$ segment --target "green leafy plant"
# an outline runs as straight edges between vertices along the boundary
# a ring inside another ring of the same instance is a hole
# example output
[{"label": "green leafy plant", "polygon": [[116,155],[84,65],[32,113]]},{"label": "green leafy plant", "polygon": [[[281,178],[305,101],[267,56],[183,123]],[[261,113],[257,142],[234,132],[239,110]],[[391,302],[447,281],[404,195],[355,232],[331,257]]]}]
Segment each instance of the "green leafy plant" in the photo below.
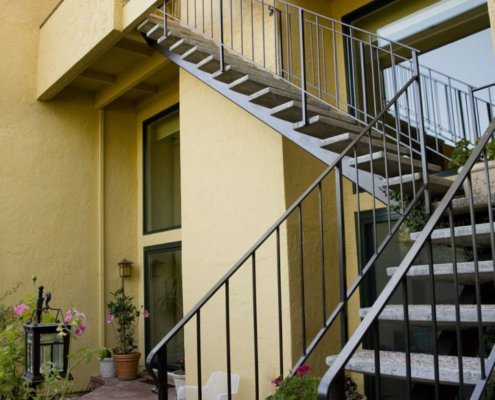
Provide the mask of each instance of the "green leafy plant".
[{"label": "green leafy plant", "polygon": [[[472,146],[470,142],[465,139],[460,139],[456,144],[452,153],[450,162],[449,163],[449,167],[461,167],[466,163],[472,152],[474,147]],[[492,140],[487,143],[485,150],[486,158],[488,160],[495,160],[495,140]],[[479,141],[477,139],[476,143]]]},{"label": "green leafy plant", "polygon": [[98,350],[99,359],[102,360],[113,357],[113,353],[111,349],[104,347],[103,347],[99,349]]},{"label": "green leafy plant", "polygon": [[[267,400],[317,400],[317,391],[320,381],[319,377],[310,376],[309,373],[312,369],[307,365],[304,364],[297,368],[294,374],[284,379],[280,376],[272,381],[272,383],[276,388],[276,392],[265,399]],[[346,377],[345,386],[345,400],[359,400],[364,398],[357,390],[357,385],[350,377]]]},{"label": "green leafy plant", "polygon": [[[114,297],[107,305],[108,312],[107,319],[107,323],[111,324],[116,321],[117,327],[117,333],[119,344],[114,350],[115,353],[120,354],[128,354],[134,351],[137,347],[135,339],[136,325],[137,319],[140,315],[140,312],[133,303],[133,297],[127,296],[124,291],[123,287],[110,294]],[[143,315],[146,319],[149,315],[148,310],[143,310]]]},{"label": "green leafy plant", "polygon": [[[412,208],[409,214],[404,221],[403,226],[408,232],[418,232],[422,230],[425,226],[429,218],[424,209],[424,201],[417,201]],[[399,192],[390,191],[389,196],[390,200],[394,203],[390,206],[391,211],[400,215],[407,209],[412,200],[410,196],[406,195],[401,196]]]}]

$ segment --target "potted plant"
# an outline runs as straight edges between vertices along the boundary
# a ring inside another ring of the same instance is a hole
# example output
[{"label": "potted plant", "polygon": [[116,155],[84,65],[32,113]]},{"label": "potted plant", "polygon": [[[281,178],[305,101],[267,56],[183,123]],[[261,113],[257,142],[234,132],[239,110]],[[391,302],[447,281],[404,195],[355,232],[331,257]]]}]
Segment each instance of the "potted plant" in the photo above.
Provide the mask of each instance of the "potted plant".
[{"label": "potted plant", "polygon": [[183,357],[182,359],[178,361],[179,367],[180,365],[179,369],[173,372],[168,372],[167,377],[171,377],[173,380],[174,385],[177,392],[178,393],[179,388],[185,385],[185,361]]},{"label": "potted plant", "polygon": [[99,349],[99,361],[100,375],[104,378],[114,378],[116,375],[116,371],[115,364],[113,358],[113,354],[111,350],[107,348],[103,347],[103,348]]},{"label": "potted plant", "polygon": [[[486,196],[488,192],[485,171],[484,155],[473,167],[471,171],[472,193],[473,196]],[[464,165],[473,151],[472,145],[467,140],[463,139],[456,143],[456,145],[452,153],[451,161],[449,163],[449,167],[459,167],[458,172],[460,173]],[[490,178],[490,190],[493,194],[495,190],[495,140],[491,140],[487,145],[485,150],[486,158],[488,162],[488,166]],[[469,191],[469,185],[468,180],[465,180],[463,184],[464,191],[467,197]]]},{"label": "potted plant", "polygon": [[[107,321],[108,324],[116,323],[116,329],[119,345],[114,350],[114,358],[118,380],[133,380],[137,378],[137,374],[140,356],[141,354],[136,351],[137,347],[135,340],[135,336],[137,319],[140,315],[139,311],[133,303],[133,298],[126,295],[123,287],[110,294],[114,297],[107,305],[108,312]],[[145,309],[142,314],[146,318],[150,315]]]}]

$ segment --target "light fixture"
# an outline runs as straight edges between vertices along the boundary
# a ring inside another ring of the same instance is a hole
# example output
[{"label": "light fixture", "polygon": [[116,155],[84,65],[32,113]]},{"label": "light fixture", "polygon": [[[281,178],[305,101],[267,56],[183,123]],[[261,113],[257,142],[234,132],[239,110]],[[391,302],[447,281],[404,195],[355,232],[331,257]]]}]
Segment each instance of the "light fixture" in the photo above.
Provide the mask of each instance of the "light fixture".
[{"label": "light fixture", "polygon": [[132,272],[132,268],[133,262],[128,260],[124,258],[122,261],[118,263],[119,267],[119,272],[121,279],[131,277]]}]

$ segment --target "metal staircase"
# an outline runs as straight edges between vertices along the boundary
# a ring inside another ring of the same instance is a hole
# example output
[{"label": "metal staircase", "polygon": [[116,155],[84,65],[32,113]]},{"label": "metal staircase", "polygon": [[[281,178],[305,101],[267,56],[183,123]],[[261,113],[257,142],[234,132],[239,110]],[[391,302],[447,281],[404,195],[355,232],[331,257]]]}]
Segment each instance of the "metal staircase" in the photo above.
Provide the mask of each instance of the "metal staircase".
[{"label": "metal staircase", "polygon": [[[291,368],[295,370],[309,359],[316,362],[323,352],[339,354],[326,358],[330,368],[322,380],[318,398],[343,398],[343,373],[347,370],[374,376],[368,395],[382,398],[381,379],[391,377],[406,380],[408,398],[460,398],[481,395],[495,360],[495,353],[489,356],[483,345],[487,327],[495,323],[495,310],[487,288],[494,283],[493,259],[495,252],[491,195],[485,200],[472,196],[462,197],[461,181],[467,178],[475,160],[481,157],[495,127],[493,123],[480,141],[456,182],[441,176],[448,160],[445,143],[457,139],[444,134],[428,138],[432,108],[427,107],[415,50],[285,2],[268,3],[261,1],[219,2],[216,11],[195,1],[167,1],[138,27],[151,46],[175,63],[328,165],[327,169],[162,340],[148,355],[147,367],[152,376],[156,367],[159,399],[167,399],[166,380],[167,345],[185,329],[194,330],[196,353],[195,373],[199,387],[204,382],[202,352],[203,323],[200,317],[212,299],[221,299],[225,308],[225,368],[229,377],[232,372],[231,283],[241,270],[250,272],[252,312],[253,374],[250,398],[261,399],[260,376],[264,361],[260,351],[259,334],[263,321],[259,318],[258,255],[271,252],[276,279],[272,282],[277,311],[278,371],[282,377],[289,366],[285,358],[284,327],[283,264],[288,263],[289,277],[300,289],[291,293],[291,301],[298,307],[290,310],[301,324],[292,334],[300,337],[299,359]],[[355,327],[350,326],[348,309],[350,303],[358,301],[369,279],[377,272],[375,265],[390,247],[418,207],[426,216],[435,210],[423,232],[411,234],[412,246],[401,266],[387,270],[391,278],[372,305],[361,309],[362,323]],[[380,325],[388,323],[402,324],[405,344],[392,351],[380,347]],[[411,335],[417,325],[432,327],[430,354],[413,352]],[[432,294],[423,304],[409,304],[408,279],[428,286]],[[372,215],[372,242],[370,254],[365,256],[360,248],[365,237],[360,218],[365,211]],[[437,280],[452,281],[452,304],[441,304],[436,300]],[[348,255],[353,245],[345,237],[350,223],[343,218],[346,212],[353,212],[357,241],[354,261]],[[347,46],[351,69],[339,72],[338,54],[340,45]],[[377,219],[380,212],[385,212],[386,230],[383,241],[377,239]],[[436,256],[435,240],[453,249],[450,258]],[[465,345],[463,337],[466,327],[475,331],[474,350]],[[457,254],[459,246],[470,247],[473,260],[468,262]],[[349,101],[340,81],[350,76],[353,80]],[[280,255],[286,241],[294,255],[289,262]],[[384,81],[393,78],[393,97],[385,93]],[[412,265],[419,253],[427,255],[427,265]],[[466,227],[455,223],[458,214],[467,212]],[[338,338],[332,348],[322,348],[330,334]],[[348,263],[356,263],[357,276],[349,278]],[[321,314],[318,323],[309,320],[310,306],[312,315]],[[349,182],[359,189],[349,196]],[[470,121],[481,121],[479,114],[470,115]],[[330,287],[338,287],[338,295],[330,294]],[[429,382],[430,392],[417,382]],[[387,77],[383,70],[395,72]]]}]

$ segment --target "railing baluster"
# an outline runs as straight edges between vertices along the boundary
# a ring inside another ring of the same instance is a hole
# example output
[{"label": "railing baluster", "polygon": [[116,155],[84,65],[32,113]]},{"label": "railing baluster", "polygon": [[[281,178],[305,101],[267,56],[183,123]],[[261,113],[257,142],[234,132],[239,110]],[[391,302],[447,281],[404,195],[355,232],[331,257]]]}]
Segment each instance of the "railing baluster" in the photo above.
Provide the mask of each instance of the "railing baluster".
[{"label": "railing baluster", "polygon": [[197,341],[196,345],[197,349],[197,366],[198,388],[198,396],[199,400],[202,400],[202,389],[201,391],[202,385],[202,362],[201,339],[201,309],[196,314],[196,335]]},{"label": "railing baluster", "polygon": [[279,360],[280,376],[283,376],[284,374],[283,335],[283,319],[282,296],[282,288],[281,269],[280,246],[280,228],[277,226],[276,233],[277,261],[277,291],[278,313],[279,337]]},{"label": "railing baluster", "polygon": [[324,230],[324,221],[323,208],[322,189],[321,182],[318,186],[319,223],[320,243],[321,272],[322,294],[322,325],[325,325],[327,316],[326,303],[326,285],[325,262],[325,253]]},{"label": "railing baluster", "polygon": [[259,400],[260,396],[259,383],[259,364],[258,341],[258,327],[257,304],[257,295],[256,272],[256,253],[253,253],[251,259],[252,257],[252,286],[253,308],[253,325],[254,347],[254,355],[255,389],[255,396],[256,400]]},{"label": "railing baluster", "polygon": [[219,53],[220,71],[224,72],[225,70],[224,57],[224,36],[223,15],[223,0],[218,0],[219,2],[219,32],[220,40]]},{"label": "railing baluster", "polygon": [[306,125],[308,123],[307,110],[306,76],[305,55],[305,41],[304,18],[304,12],[302,8],[299,8],[299,38],[300,54],[301,82],[301,105],[302,111],[301,122]]},{"label": "railing baluster", "polygon": [[347,295],[347,270],[345,250],[345,231],[344,210],[343,191],[342,166],[339,162],[335,169],[335,192],[336,222],[336,226],[338,246],[339,278],[339,285],[340,301],[344,303],[340,317],[341,343],[342,347],[347,342],[348,336]]},{"label": "railing baluster", "polygon": [[301,314],[302,354],[305,355],[306,353],[306,312],[305,286],[304,271],[304,252],[303,229],[303,225],[302,206],[301,203],[298,207],[298,243],[299,255],[300,285],[301,307]]},{"label": "railing baluster", "polygon": [[232,373],[231,368],[231,343],[230,320],[230,282],[228,279],[225,283],[225,297],[226,313],[226,339],[227,371],[227,386],[228,390],[227,392],[229,400],[231,400],[232,396],[231,373]]},{"label": "railing baluster", "polygon": [[168,400],[168,388],[166,383],[167,381],[167,373],[166,369],[167,361],[167,347],[165,344],[160,350],[158,354],[158,380],[156,384],[157,385],[159,400]]}]

